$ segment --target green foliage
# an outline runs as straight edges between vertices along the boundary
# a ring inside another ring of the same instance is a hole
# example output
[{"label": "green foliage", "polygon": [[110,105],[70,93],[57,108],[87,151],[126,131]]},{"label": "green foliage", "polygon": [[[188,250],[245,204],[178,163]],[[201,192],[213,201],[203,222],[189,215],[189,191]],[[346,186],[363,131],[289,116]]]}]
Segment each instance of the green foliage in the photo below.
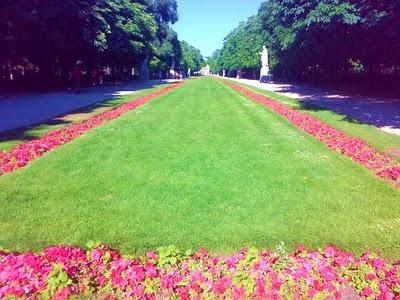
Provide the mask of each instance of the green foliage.
[{"label": "green foliage", "polygon": [[[224,68],[228,70],[250,69],[254,72],[260,68],[259,53],[264,43],[270,49],[270,66],[275,74],[282,77],[320,79],[332,79],[339,74],[360,73],[398,73],[400,68],[400,2],[393,0],[378,1],[366,0],[359,1],[353,0],[269,0],[262,3],[257,15],[252,17],[246,22],[241,24],[226,37],[223,48],[211,57],[211,65],[213,70],[219,72]],[[354,61],[360,62],[354,69],[353,65]]]},{"label": "green foliage", "polygon": [[251,265],[252,265],[259,259],[258,250],[255,248],[250,248],[248,251],[247,256],[242,260],[238,264],[236,273],[233,279],[234,284],[239,287],[244,287],[246,291],[247,295],[251,294],[253,291],[255,287],[255,281],[253,277],[249,273],[246,269]]},{"label": "green foliage", "polygon": [[243,68],[257,68],[259,64],[259,53],[262,48],[265,38],[261,29],[261,24],[258,16],[251,17],[247,22],[241,23],[238,28],[234,29],[224,40],[224,47],[220,50],[216,51],[212,56],[209,63],[212,71],[216,72],[220,72],[224,69],[229,70],[235,70]]},{"label": "green foliage", "polygon": [[165,268],[176,264],[180,261],[186,258],[192,254],[192,250],[188,250],[184,253],[179,250],[176,246],[170,245],[171,246],[157,248],[157,252],[159,257],[158,264],[161,267]]},{"label": "green foliage", "polygon": [[[32,64],[31,69],[37,68],[43,76],[54,76],[54,70],[60,68],[64,74],[79,60],[84,62],[86,66],[106,65],[111,66],[114,71],[119,69],[139,66],[146,57],[153,54],[154,45],[172,42],[174,59],[180,60],[176,46],[180,46],[176,36],[172,38],[168,24],[176,22],[178,17],[176,0],[71,0],[29,1],[19,0],[13,1],[7,0],[1,2],[0,7],[0,65],[9,67]],[[164,63],[168,63],[171,57],[166,57]]]},{"label": "green foliage", "polygon": [[101,36],[105,36],[104,56],[107,58],[107,63],[117,62],[121,64],[126,63],[133,65],[137,65],[147,54],[150,49],[149,41],[154,41],[157,29],[157,25],[153,16],[149,14],[145,6],[141,4],[133,2],[129,0],[122,0],[120,1],[109,1],[105,2],[105,7],[101,9],[101,15],[106,24],[104,32],[101,32]]},{"label": "green foliage", "polygon": [[72,285],[72,281],[68,276],[68,275],[64,270],[64,268],[62,264],[53,264],[53,269],[48,276],[47,282],[47,286],[45,290],[42,294],[45,300],[46,299],[50,299],[57,291],[61,291],[62,289],[71,285]]},{"label": "green foliage", "polygon": [[306,1],[295,0],[289,1],[273,1],[266,1],[261,7],[259,13],[262,23],[262,29],[269,34],[268,46],[272,49],[271,54],[275,62],[272,66],[278,74],[285,72],[294,76],[305,76],[309,73],[321,72],[329,76],[340,68],[345,67],[353,49],[347,40],[352,25],[356,24],[359,20],[356,7],[350,3],[340,0]]},{"label": "green foliage", "polygon": [[200,51],[194,47],[190,45],[185,41],[182,41],[181,44],[183,58],[182,56],[182,67],[186,72],[190,67],[191,71],[199,70],[202,66],[204,63],[204,59]]},{"label": "green foliage", "polygon": [[375,291],[379,291],[379,287],[377,283],[366,279],[366,275],[373,273],[375,271],[373,267],[365,263],[363,263],[356,266],[349,267],[345,268],[343,268],[342,272],[344,273],[342,274],[343,278],[350,278],[351,280],[351,286],[355,288],[355,289],[359,294],[364,288],[368,287]]},{"label": "green foliage", "polygon": [[150,62],[150,66],[153,71],[160,70],[167,71],[171,68],[178,69],[182,59],[182,50],[180,41],[178,40],[178,36],[176,32],[170,27],[165,27],[166,35],[164,40],[159,40],[154,44],[153,49],[153,57]]},{"label": "green foliage", "polygon": [[159,23],[174,23],[178,20],[177,5],[176,1],[174,0],[154,0],[153,2],[152,0],[153,7],[153,11],[154,11],[156,16]]}]

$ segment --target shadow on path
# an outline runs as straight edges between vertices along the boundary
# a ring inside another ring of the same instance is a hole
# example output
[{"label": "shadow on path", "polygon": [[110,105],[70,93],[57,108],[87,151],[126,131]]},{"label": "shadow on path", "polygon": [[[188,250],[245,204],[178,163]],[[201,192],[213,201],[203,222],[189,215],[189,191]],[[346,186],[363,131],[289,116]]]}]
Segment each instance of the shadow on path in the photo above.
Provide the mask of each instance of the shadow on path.
[{"label": "shadow on path", "polygon": [[271,83],[259,83],[258,81],[241,79],[236,81],[243,83],[265,90],[275,92],[299,101],[302,108],[314,110],[330,110],[345,116],[346,121],[357,123],[363,123],[373,125],[387,132],[400,135],[400,98],[369,97],[356,94],[345,94],[341,91],[333,89],[326,89],[317,87],[302,85]]},{"label": "shadow on path", "polygon": [[76,95],[69,92],[46,93],[23,95],[16,95],[0,96],[0,132],[8,131],[27,126],[44,122],[58,116],[86,106],[134,93],[140,90],[145,89],[152,88],[162,84],[168,83],[168,81],[151,81],[147,82],[133,82],[124,84],[109,86],[105,86],[83,89],[80,95]]},{"label": "shadow on path", "polygon": [[[0,144],[10,143],[11,146],[18,143],[38,138],[50,130],[54,130],[86,119],[93,115],[110,109],[115,106],[115,101],[121,100],[124,96],[137,93],[141,90],[153,88],[171,82],[169,81],[152,81],[148,82],[137,82],[112,86],[106,86],[84,89],[81,94],[77,95],[65,92],[57,93],[48,93],[28,95],[16,95],[0,98]],[[10,148],[10,145],[3,145],[1,148],[5,149]]]}]

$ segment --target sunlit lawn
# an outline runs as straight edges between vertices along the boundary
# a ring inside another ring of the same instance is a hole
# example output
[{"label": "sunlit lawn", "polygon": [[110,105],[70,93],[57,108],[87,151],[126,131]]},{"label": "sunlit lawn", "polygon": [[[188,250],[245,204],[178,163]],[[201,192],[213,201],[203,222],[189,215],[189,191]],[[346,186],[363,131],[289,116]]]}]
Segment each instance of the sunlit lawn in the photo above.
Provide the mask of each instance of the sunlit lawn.
[{"label": "sunlit lawn", "polygon": [[122,117],[90,132],[14,173],[0,177],[0,246],[13,250],[38,250],[47,245],[63,243],[83,245],[90,241],[102,241],[131,254],[160,246],[173,244],[183,249],[204,246],[213,251],[226,252],[246,246],[273,247],[283,242],[288,250],[295,245],[302,244],[311,247],[321,247],[328,243],[334,243],[340,247],[358,252],[371,248],[389,257],[398,257],[400,253],[400,192],[368,171],[291,126],[280,117],[245,98],[212,78],[204,78],[188,82],[182,87],[133,111]]}]

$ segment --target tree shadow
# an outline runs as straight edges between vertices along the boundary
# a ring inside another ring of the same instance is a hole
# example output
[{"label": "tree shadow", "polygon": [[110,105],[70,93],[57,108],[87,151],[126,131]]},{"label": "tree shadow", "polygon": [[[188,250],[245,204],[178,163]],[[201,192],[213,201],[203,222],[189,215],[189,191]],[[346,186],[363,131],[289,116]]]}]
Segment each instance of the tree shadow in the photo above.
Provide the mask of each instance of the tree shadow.
[{"label": "tree shadow", "polygon": [[[168,82],[144,82],[135,85],[135,91],[124,87],[125,86],[101,87],[97,88],[95,92],[96,97],[104,100],[97,100],[93,97],[93,102],[86,105],[77,107],[77,108],[68,110],[69,106],[58,105],[59,103],[55,101],[49,101],[44,104],[52,105],[54,109],[48,113],[53,115],[45,121],[39,121],[29,125],[20,127],[13,129],[0,132],[0,149],[7,150],[11,149],[14,145],[40,138],[50,131],[62,128],[72,124],[80,123],[94,115],[110,110],[123,103],[127,96],[131,95],[132,99],[136,97],[135,93],[141,90],[154,88],[163,85],[168,84]],[[75,97],[85,97],[85,92],[94,92],[90,89],[85,89],[82,94]],[[23,105],[25,101],[29,101],[29,97],[28,100],[16,98]],[[40,107],[36,107],[37,111],[40,115]],[[2,103],[0,99],[0,109]],[[35,110],[35,106],[30,108]],[[31,114],[36,112],[30,111]],[[67,95],[70,96],[74,97],[74,95]],[[19,107],[19,110],[24,109]],[[59,114],[56,113],[59,109]],[[2,113],[1,111],[0,118]]]},{"label": "tree shadow", "polygon": [[345,95],[335,90],[322,91],[322,89],[310,86],[303,86],[283,84],[275,91],[287,95],[293,95],[299,103],[301,109],[310,110],[332,111],[336,113],[344,116],[344,120],[352,123],[373,125],[379,128],[386,127],[396,129],[400,129],[400,98],[391,98],[371,97],[359,94]]}]

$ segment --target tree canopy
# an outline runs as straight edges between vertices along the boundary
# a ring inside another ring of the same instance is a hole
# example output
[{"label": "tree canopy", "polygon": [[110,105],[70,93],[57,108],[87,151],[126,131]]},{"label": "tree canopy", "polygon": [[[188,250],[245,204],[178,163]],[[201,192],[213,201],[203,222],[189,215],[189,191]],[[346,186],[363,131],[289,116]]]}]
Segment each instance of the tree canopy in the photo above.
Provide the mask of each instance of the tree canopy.
[{"label": "tree canopy", "polygon": [[107,67],[116,77],[123,77],[131,73],[131,68],[139,69],[140,64],[149,56],[151,68],[166,70],[174,64],[179,67],[183,60],[182,47],[177,35],[170,26],[178,20],[177,5],[176,0],[38,0],[34,1],[24,0],[2,0],[0,6],[0,81],[7,81],[19,79],[40,78],[44,81],[60,80],[68,78],[68,73],[75,64],[79,61],[83,63],[88,71],[102,66]]},{"label": "tree canopy", "polygon": [[185,72],[186,72],[190,69],[191,71],[200,70],[204,63],[204,59],[200,51],[194,47],[190,45],[185,41],[181,41],[182,55],[183,53],[182,62],[182,67]]},{"label": "tree canopy", "polygon": [[214,54],[210,63],[214,71],[219,72],[223,69],[234,71],[241,69],[248,70],[247,74],[257,72],[260,66],[258,53],[264,43],[270,51],[270,62],[273,73],[277,76],[296,79],[305,78],[331,79],[341,75],[353,73],[381,76],[389,73],[394,74],[399,72],[400,60],[400,2],[396,0],[373,1],[373,0],[269,0],[262,3],[257,14],[241,24],[225,38],[223,48]]}]

